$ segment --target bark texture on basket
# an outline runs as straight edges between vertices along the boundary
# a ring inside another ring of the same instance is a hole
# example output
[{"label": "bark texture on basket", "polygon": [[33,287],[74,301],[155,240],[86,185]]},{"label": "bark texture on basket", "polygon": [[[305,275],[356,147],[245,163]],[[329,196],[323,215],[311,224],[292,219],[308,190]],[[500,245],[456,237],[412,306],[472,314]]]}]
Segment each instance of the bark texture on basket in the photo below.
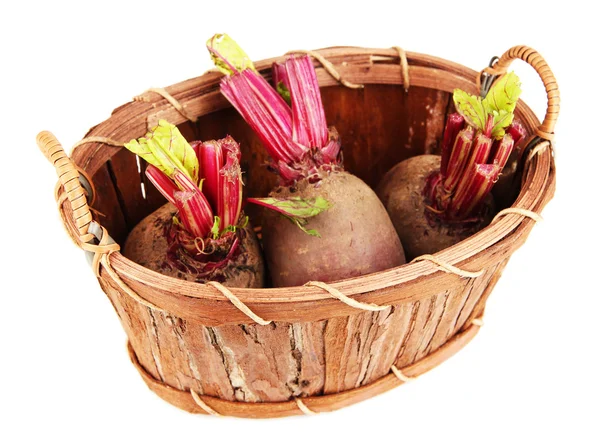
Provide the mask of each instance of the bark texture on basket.
[{"label": "bark texture on basket", "polygon": [[274,322],[269,325],[245,324],[210,327],[146,308],[118,290],[110,281],[103,285],[119,316],[140,364],[153,378],[183,391],[192,389],[199,393],[232,401],[263,402],[285,401],[292,397],[337,393],[368,384],[388,374],[393,364],[402,369],[433,352],[478,316],[474,311],[498,267],[494,266],[479,278],[462,280],[461,287],[433,294],[429,297],[406,304],[394,306],[379,312],[362,311],[354,315],[313,322],[293,323]]},{"label": "bark texture on basket", "polygon": [[[520,215],[506,215],[471,237],[436,255],[439,259],[466,270],[485,270],[480,277],[468,279],[444,272],[429,260],[407,264],[391,270],[332,283],[338,291],[361,302],[393,306],[380,312],[369,312],[350,307],[315,286],[272,289],[230,289],[256,315],[276,322],[259,327],[213,287],[163,276],[137,265],[116,251],[107,258],[119,278],[142,298],[165,310],[150,310],[123,292],[104,268],[100,270],[99,282],[117,311],[147,384],[167,401],[192,412],[204,412],[193,403],[189,391],[210,395],[221,414],[260,417],[290,415],[299,411],[293,401],[280,404],[235,404],[230,401],[287,401],[294,396],[338,394],[309,400],[321,410],[333,410],[390,388],[390,365],[420,373],[430,368],[417,360],[435,364],[449,356],[444,349],[450,340],[459,339],[450,350],[455,351],[475,333],[469,321],[481,315],[488,297],[510,255],[525,241],[535,222]],[[345,168],[374,187],[383,174],[401,160],[423,153],[437,153],[452,90],[458,87],[470,93],[477,92],[475,71],[435,57],[408,52],[411,88],[405,93],[396,49],[368,49],[344,47],[320,51],[346,80],[367,85],[361,90],[345,89],[319,66],[317,70],[328,121],[335,126],[343,139]],[[91,129],[87,136],[106,137],[121,143],[146,134],[148,120],[163,118],[177,124],[188,140],[218,138],[230,134],[241,144],[247,196],[264,197],[276,181],[264,166],[265,154],[256,137],[219,94],[220,73],[210,72],[166,89],[191,115],[200,117],[196,123],[188,122],[173,106],[154,93],[117,108],[109,119]],[[103,214],[96,218],[120,244],[141,219],[165,202],[145,178],[143,162],[140,170],[129,151],[99,143],[88,143],[73,152],[73,161],[88,173],[97,191],[93,208]],[[539,213],[553,195],[555,186],[554,161],[549,147],[533,157],[526,168],[518,192],[509,197],[513,207]],[[547,88],[552,87],[549,109],[558,111],[558,94],[548,67],[528,50],[518,49],[503,57],[503,68],[509,58],[534,59]],[[532,135],[541,124],[524,102],[519,102],[515,115]],[[77,234],[69,202],[63,202],[61,213],[72,235]],[[257,69],[267,76],[272,60],[256,63]],[[543,132],[553,132],[555,117],[547,119]],[[260,224],[261,214],[248,209],[248,213]]]}]

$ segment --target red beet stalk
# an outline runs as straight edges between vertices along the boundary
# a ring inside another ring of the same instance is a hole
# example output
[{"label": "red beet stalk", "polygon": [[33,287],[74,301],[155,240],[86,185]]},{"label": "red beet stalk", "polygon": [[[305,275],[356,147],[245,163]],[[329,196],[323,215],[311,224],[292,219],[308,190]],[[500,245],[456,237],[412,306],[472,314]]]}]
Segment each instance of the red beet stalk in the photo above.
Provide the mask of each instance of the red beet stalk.
[{"label": "red beet stalk", "polygon": [[456,113],[450,115],[447,120],[442,143],[440,177],[434,181],[441,189],[430,191],[430,203],[434,206],[432,210],[440,214],[442,218],[453,221],[468,220],[470,215],[476,214],[478,207],[491,190],[501,171],[506,164],[514,147],[525,135],[525,129],[515,120],[506,130],[504,136],[494,141],[490,136],[493,119],[488,117],[485,129],[476,131],[469,124],[464,128],[465,122],[464,117]]},{"label": "red beet stalk", "polygon": [[454,145],[459,132],[463,129],[465,122],[464,117],[457,113],[453,113],[448,116],[446,123],[442,145],[442,160],[440,170],[443,177],[447,177],[448,162]]},{"label": "red beet stalk", "polygon": [[177,207],[179,222],[192,239],[212,239],[221,238],[224,232],[233,231],[239,223],[242,203],[242,188],[239,145],[229,136],[221,140],[187,143],[175,126],[161,120],[158,126],[144,137],[128,143],[127,147],[150,163],[146,170],[146,175],[150,181],[166,199]]},{"label": "red beet stalk", "polygon": [[[309,56],[290,56],[284,63],[273,66],[276,84],[282,84],[290,98],[290,106],[261,75],[251,68],[247,68],[240,71],[231,63],[227,64],[230,74],[222,79],[221,90],[225,96],[238,111],[260,138],[271,158],[273,167],[278,173],[284,185],[288,185],[300,179],[310,176],[322,164],[337,164],[340,146],[336,133],[328,130],[315,70]],[[209,45],[209,49],[214,57],[225,60],[221,54]]]}]

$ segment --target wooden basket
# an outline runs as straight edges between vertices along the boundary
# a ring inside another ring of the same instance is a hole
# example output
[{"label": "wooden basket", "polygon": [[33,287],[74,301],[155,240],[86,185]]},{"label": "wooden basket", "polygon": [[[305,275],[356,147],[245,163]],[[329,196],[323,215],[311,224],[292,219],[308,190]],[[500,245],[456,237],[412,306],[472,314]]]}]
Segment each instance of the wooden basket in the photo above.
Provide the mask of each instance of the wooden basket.
[{"label": "wooden basket", "polygon": [[[329,125],[334,125],[341,134],[346,168],[373,186],[388,169],[401,160],[421,153],[438,153],[446,114],[452,109],[451,94],[456,86],[474,94],[506,70],[513,59],[524,59],[539,73],[548,94],[548,110],[542,124],[522,101],[517,106],[516,115],[531,136],[526,150],[513,163],[514,194],[509,191],[510,181],[503,185],[501,212],[491,225],[464,241],[423,260],[378,273],[331,283],[287,288],[227,289],[218,284],[203,285],[167,277],[142,267],[125,258],[118,250],[132,227],[166,201],[145,179],[143,162],[140,168],[134,155],[117,145],[144,134],[160,117],[178,125],[188,140],[218,138],[230,134],[241,144],[247,196],[265,196],[277,180],[262,165],[267,159],[259,140],[219,93],[220,74],[213,71],[162,90],[151,90],[115,110],[110,118],[91,129],[69,158],[51,133],[41,132],[37,142],[57,170],[59,181],[56,194],[62,218],[72,239],[88,253],[101,286],[113,304],[128,336],[129,356],[149,387],[163,399],[189,412],[244,417],[276,417],[332,411],[389,390],[433,368],[464,346],[478,332],[487,299],[512,253],[524,242],[543,208],[552,197],[556,183],[551,141],[559,104],[557,82],[540,54],[522,45],[511,49],[481,74],[460,65],[430,56],[395,49],[331,48],[313,52]],[[256,63],[257,69],[267,77],[274,58]],[[260,223],[260,211],[250,211],[254,221]]]}]

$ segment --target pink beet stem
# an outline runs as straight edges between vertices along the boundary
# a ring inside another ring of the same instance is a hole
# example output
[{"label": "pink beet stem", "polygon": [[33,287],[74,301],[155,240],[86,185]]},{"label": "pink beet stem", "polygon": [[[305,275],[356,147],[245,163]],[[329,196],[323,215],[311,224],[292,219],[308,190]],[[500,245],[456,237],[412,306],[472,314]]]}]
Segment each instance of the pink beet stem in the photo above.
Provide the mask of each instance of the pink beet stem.
[{"label": "pink beet stem", "polygon": [[206,200],[201,196],[201,192],[190,192],[176,191],[174,197],[175,204],[178,209],[180,218],[185,228],[192,236],[204,238],[208,236],[211,230],[214,219],[208,207]]},{"label": "pink beet stem", "polygon": [[218,200],[217,213],[220,218],[220,232],[228,227],[237,225],[240,217],[242,204],[242,192],[241,169],[239,164],[240,156],[240,149],[238,144],[229,136],[220,142],[223,150],[226,154],[225,163],[219,171],[218,178]]},{"label": "pink beet stem", "polygon": [[275,88],[281,82],[289,91],[289,83],[285,65],[280,63],[273,63],[272,68],[273,81]]},{"label": "pink beet stem", "polygon": [[518,146],[520,141],[525,137],[527,133],[525,129],[522,124],[515,120],[511,124],[506,130],[507,133],[510,134],[514,141],[514,146]]},{"label": "pink beet stem", "polygon": [[170,178],[165,175],[161,170],[152,165],[148,165],[146,169],[145,173],[148,179],[159,191],[170,203],[174,204],[174,193],[177,189],[177,186],[172,182]]},{"label": "pink beet stem", "polygon": [[[492,144],[492,140],[482,133],[478,133],[476,136],[472,146],[470,155],[462,173],[462,175],[455,189],[455,198],[460,198],[467,189],[470,183],[471,178],[476,169],[475,164],[483,164],[487,162],[490,152]],[[453,209],[451,202],[450,209]],[[453,215],[452,210],[449,214]]]},{"label": "pink beet stem", "polygon": [[245,70],[244,72],[223,78],[221,85],[221,91],[258,135],[265,146],[269,155],[276,161],[292,162],[304,152],[297,145],[293,145],[291,141],[292,126],[292,119],[291,110],[285,102],[263,78],[252,70]]},{"label": "pink beet stem", "polygon": [[292,140],[310,148],[322,148],[326,145],[328,138],[328,131],[318,83],[315,70],[310,57],[306,55],[301,57],[290,56],[285,63],[288,85],[290,93],[292,108]]},{"label": "pink beet stem", "polygon": [[460,131],[457,137],[448,161],[447,171],[447,175],[445,179],[443,179],[443,188],[448,193],[452,193],[456,185],[461,179],[463,170],[470,155],[473,137],[475,133],[472,127],[468,126],[466,128]]},{"label": "pink beet stem", "polygon": [[499,166],[491,164],[477,164],[471,178],[470,185],[464,194],[461,199],[457,199],[457,203],[453,207],[455,210],[455,217],[460,218],[467,218],[472,212],[489,193],[497,179],[501,169]]},{"label": "pink beet stem", "polygon": [[465,121],[463,116],[457,113],[449,114],[446,124],[441,150],[441,168],[440,166],[441,173],[444,178],[447,176],[447,169],[450,158],[452,152],[452,148],[455,144],[458,133],[463,129]]},{"label": "pink beet stem", "polygon": [[512,136],[509,134],[505,134],[505,136],[498,142],[496,150],[492,160],[492,164],[496,165],[503,169],[508,160],[513,149],[514,143]]},{"label": "pink beet stem", "polygon": [[200,144],[198,148],[198,159],[201,164],[200,167],[199,178],[203,180],[202,187],[202,191],[214,211],[217,211],[217,207],[219,203],[218,195],[219,179],[219,172],[223,165],[223,153],[220,145],[218,141],[208,141]]},{"label": "pink beet stem", "polygon": [[209,203],[204,195],[196,185],[184,174],[180,172],[174,172],[173,178],[181,190],[174,193],[175,205],[178,207],[181,219],[188,232],[194,236],[204,238],[208,236],[212,227],[214,220],[212,210]]}]

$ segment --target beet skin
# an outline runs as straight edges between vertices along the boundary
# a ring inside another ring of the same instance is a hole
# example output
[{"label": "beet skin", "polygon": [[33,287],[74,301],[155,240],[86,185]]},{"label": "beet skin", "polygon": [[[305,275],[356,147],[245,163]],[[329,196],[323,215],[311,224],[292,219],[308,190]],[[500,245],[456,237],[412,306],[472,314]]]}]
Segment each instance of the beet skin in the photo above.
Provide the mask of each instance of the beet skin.
[{"label": "beet skin", "polygon": [[440,169],[441,159],[438,155],[422,155],[410,158],[401,162],[388,171],[379,184],[376,191],[388,212],[391,219],[402,242],[408,260],[424,254],[433,254],[461,241],[485,227],[490,221],[493,212],[491,194],[485,202],[482,216],[476,221],[457,224],[444,223],[435,219],[434,215],[425,213],[427,203],[423,193],[428,177]]},{"label": "beet skin", "polygon": [[141,221],[130,233],[124,246],[123,255],[135,262],[147,268],[168,276],[195,282],[218,281],[229,287],[238,287],[259,288],[264,287],[264,264],[259,243],[249,223],[244,230],[238,232],[240,243],[238,253],[225,266],[216,269],[207,276],[198,275],[192,272],[193,267],[186,272],[175,267],[167,257],[169,246],[166,234],[166,229],[171,226],[173,216],[177,210],[172,204],[167,203]]},{"label": "beet skin", "polygon": [[307,228],[317,230],[322,237],[309,236],[288,219],[273,211],[266,212],[263,230],[263,244],[273,286],[278,287],[301,285],[312,280],[328,282],[372,273],[395,267],[405,263],[404,251],[390,218],[374,192],[360,179],[344,171],[327,173],[318,183],[309,183],[306,179],[299,181],[293,189],[280,187],[269,195],[276,198],[300,197],[306,200],[320,196],[332,203],[329,209],[309,219]]}]

